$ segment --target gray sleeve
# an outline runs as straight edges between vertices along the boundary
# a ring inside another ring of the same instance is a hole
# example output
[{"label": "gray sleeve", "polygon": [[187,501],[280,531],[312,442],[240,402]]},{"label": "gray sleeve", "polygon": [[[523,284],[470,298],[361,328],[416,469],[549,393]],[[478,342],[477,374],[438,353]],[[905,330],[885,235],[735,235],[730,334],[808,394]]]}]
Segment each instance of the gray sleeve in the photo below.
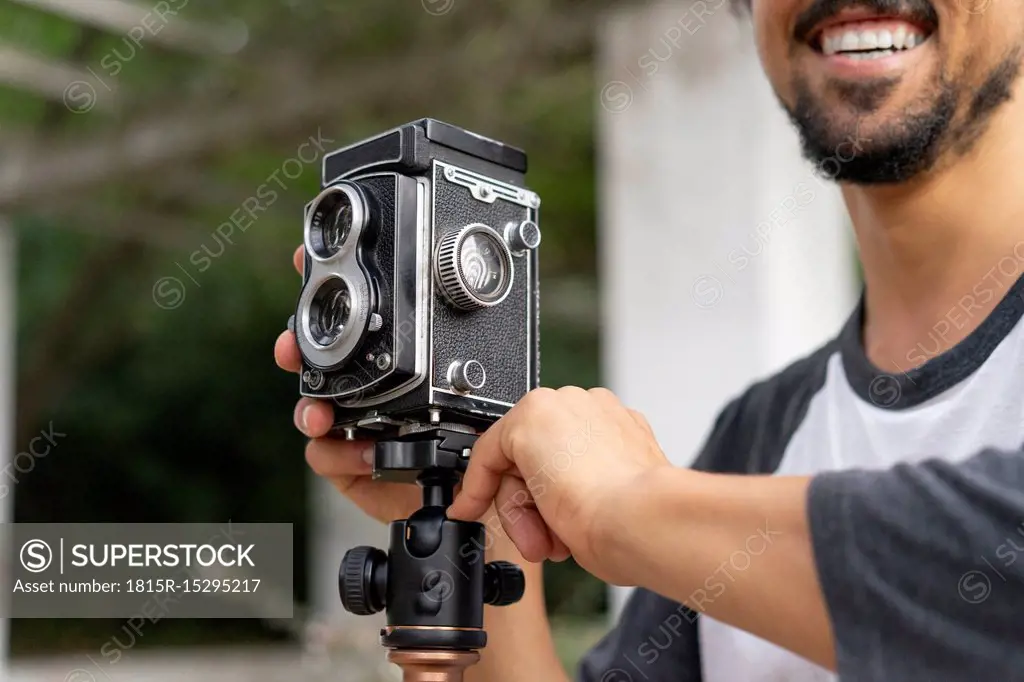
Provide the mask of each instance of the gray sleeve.
[{"label": "gray sleeve", "polygon": [[684,606],[643,589],[638,589],[633,592],[622,613],[619,622],[580,663],[576,679],[580,682],[700,682],[701,674],[696,625],[697,614]]},{"label": "gray sleeve", "polygon": [[1024,452],[985,451],[961,464],[934,460],[875,472],[853,471],[820,474],[810,483],[808,511],[815,558],[835,637],[838,671],[842,682],[1011,680],[1024,678]]}]

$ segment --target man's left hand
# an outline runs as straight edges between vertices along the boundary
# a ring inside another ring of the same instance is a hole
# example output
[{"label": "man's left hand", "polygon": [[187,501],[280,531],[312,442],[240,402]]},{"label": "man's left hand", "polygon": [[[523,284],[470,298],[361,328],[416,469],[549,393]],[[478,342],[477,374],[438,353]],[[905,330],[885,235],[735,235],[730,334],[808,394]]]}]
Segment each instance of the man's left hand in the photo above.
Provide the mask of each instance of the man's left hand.
[{"label": "man's left hand", "polygon": [[671,467],[644,416],[626,407],[608,389],[567,387],[556,390],[543,388],[532,391],[480,437],[475,446],[460,492],[448,513],[452,518],[466,520],[479,518],[494,503],[507,533],[527,561],[563,560],[571,554],[584,569],[611,583],[629,584],[626,565],[607,549],[606,540],[629,530],[620,526],[620,510],[640,493],[643,479],[657,469]]}]

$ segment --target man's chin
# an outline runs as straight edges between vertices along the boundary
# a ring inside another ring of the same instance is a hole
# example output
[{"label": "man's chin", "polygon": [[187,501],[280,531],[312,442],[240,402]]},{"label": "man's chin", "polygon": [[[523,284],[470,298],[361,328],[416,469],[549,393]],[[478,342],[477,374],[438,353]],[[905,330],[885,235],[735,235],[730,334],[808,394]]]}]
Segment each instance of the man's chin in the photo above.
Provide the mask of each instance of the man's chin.
[{"label": "man's chin", "polygon": [[950,127],[955,110],[955,98],[939,97],[929,110],[915,114],[887,104],[869,113],[844,101],[833,104],[816,101],[805,89],[794,107],[786,109],[800,134],[804,156],[816,166],[822,175],[840,182],[865,185],[895,184],[908,181],[931,168],[938,158],[943,137]]},{"label": "man's chin", "polygon": [[875,138],[867,137],[864,130],[854,126],[846,131],[833,129],[827,137],[803,136],[803,156],[814,165],[820,175],[838,182],[861,185],[879,185],[903,183],[928,170],[934,164],[935,154],[914,140]]}]

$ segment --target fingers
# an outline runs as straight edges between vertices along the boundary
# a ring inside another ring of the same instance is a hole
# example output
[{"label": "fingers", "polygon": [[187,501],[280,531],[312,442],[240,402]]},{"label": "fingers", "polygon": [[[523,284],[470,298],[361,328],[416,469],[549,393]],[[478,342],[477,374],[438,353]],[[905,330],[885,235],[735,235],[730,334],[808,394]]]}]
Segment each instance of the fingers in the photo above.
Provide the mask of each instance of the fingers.
[{"label": "fingers", "polygon": [[293,415],[296,427],[304,434],[311,438],[319,438],[326,435],[334,425],[334,415],[332,406],[328,403],[308,398],[303,398],[298,401]]},{"label": "fingers", "polygon": [[653,430],[648,421],[644,416],[644,415],[637,411],[629,408],[626,408],[628,412],[636,424],[642,428],[646,432],[653,437],[654,435]]},{"label": "fingers", "polygon": [[546,388],[534,389],[477,440],[467,471],[463,478],[462,492],[448,512],[452,517],[461,520],[473,520],[486,512],[498,490],[503,476],[515,468],[522,478],[530,481],[545,464],[546,444],[564,439],[565,424],[577,422],[578,418],[572,408],[586,401],[586,392],[579,388],[567,387],[557,391]]},{"label": "fingers", "polygon": [[448,511],[448,516],[456,520],[473,521],[486,513],[499,488],[504,473],[510,470],[514,464],[505,455],[501,445],[502,435],[506,422],[504,418],[494,424],[479,438],[474,446],[468,469],[463,477],[462,489]]},{"label": "fingers", "polygon": [[[285,331],[276,339],[274,351],[275,360],[279,366],[287,371],[298,373],[301,368],[301,359],[294,333],[290,331]],[[293,264],[297,271],[302,274],[304,255],[304,247],[299,246],[293,255]]]},{"label": "fingers", "polygon": [[547,559],[552,553],[554,544],[551,533],[537,509],[524,481],[514,476],[505,476],[501,481],[495,500],[495,508],[500,510],[499,517],[503,527],[510,540],[516,545],[525,560],[535,563]]},{"label": "fingers", "polygon": [[588,389],[587,394],[588,398],[598,405],[601,410],[609,415],[614,415],[620,412],[624,409],[622,404],[616,395],[606,388],[600,387]]},{"label": "fingers", "polygon": [[274,352],[275,360],[280,367],[285,370],[291,372],[298,373],[301,368],[301,359],[294,332],[286,331],[280,334],[275,343]]},{"label": "fingers", "polygon": [[648,421],[640,412],[624,406],[615,394],[605,388],[599,387],[590,389],[588,393],[602,408],[608,415],[620,415],[623,410],[634,423],[647,433],[653,436],[653,431]]},{"label": "fingers", "polygon": [[550,561],[557,562],[562,562],[566,560],[572,555],[570,550],[560,538],[552,531],[551,535],[553,543],[551,553],[548,558]]},{"label": "fingers", "polygon": [[372,473],[373,443],[358,441],[348,441],[326,438],[319,438],[310,441],[306,448],[306,461],[317,475],[334,480],[340,478],[367,476]]}]

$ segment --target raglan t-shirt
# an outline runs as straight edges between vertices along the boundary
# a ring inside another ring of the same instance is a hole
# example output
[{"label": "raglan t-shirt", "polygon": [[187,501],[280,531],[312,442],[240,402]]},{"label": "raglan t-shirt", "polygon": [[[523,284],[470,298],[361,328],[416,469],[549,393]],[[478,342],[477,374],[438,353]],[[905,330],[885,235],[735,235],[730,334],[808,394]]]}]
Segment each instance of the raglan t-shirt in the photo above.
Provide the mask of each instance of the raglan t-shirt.
[{"label": "raglan t-shirt", "polygon": [[577,674],[580,682],[868,682],[1024,680],[1024,398],[1024,281],[1021,277],[970,335],[945,353],[937,352],[951,325],[974,324],[972,303],[983,302],[984,288],[936,322],[934,330],[893,362],[905,372],[882,372],[867,359],[862,343],[863,303],[857,307],[836,339],[772,377],[752,386],[721,412],[693,467],[710,472],[814,476],[807,501],[815,559],[835,638],[838,670],[835,674],[779,647],[645,590],[635,590],[615,627],[584,659]]}]

